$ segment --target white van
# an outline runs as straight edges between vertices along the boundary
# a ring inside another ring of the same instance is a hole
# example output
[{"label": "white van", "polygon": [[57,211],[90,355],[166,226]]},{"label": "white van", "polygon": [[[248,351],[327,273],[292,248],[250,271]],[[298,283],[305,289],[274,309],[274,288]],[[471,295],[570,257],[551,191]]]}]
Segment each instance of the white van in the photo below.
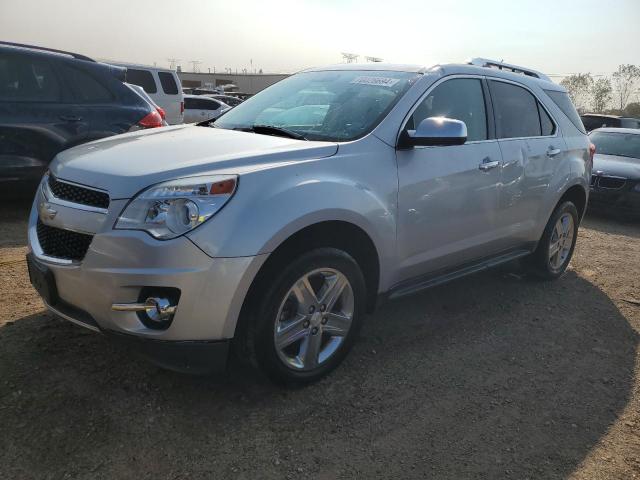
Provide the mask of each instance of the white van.
[{"label": "white van", "polygon": [[110,62],[110,63],[127,68],[126,81],[132,84],[139,85],[151,97],[153,101],[165,111],[167,123],[171,125],[180,124],[184,123],[184,100],[180,80],[175,71],[167,69],[142,65]]}]

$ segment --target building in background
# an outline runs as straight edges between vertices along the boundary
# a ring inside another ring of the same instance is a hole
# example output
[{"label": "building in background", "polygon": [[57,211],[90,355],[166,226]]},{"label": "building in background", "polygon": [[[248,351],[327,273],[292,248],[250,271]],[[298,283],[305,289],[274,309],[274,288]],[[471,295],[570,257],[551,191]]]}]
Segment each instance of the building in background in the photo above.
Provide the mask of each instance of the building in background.
[{"label": "building in background", "polygon": [[240,73],[236,74],[222,73],[202,73],[186,72],[178,70],[178,75],[181,81],[183,88],[206,88],[210,89],[227,85],[235,85],[234,91],[250,94],[254,94],[275,83],[289,76],[288,74],[251,74]]}]

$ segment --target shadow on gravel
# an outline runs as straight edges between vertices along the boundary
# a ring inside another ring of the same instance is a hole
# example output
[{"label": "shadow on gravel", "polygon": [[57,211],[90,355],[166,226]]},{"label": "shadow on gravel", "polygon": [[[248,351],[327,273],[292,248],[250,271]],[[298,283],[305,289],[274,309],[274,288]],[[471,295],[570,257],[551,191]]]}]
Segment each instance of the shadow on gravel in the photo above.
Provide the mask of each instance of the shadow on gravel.
[{"label": "shadow on gravel", "polygon": [[628,236],[632,238],[640,238],[640,219],[631,219],[622,217],[618,215],[613,215],[600,211],[588,211],[583,221],[583,226],[603,233],[609,233],[619,235]]},{"label": "shadow on gravel", "polygon": [[0,204],[0,223],[1,227],[0,234],[0,247],[13,247],[26,245],[27,241],[27,228],[28,220],[31,204],[31,200],[4,199]]},{"label": "shadow on gravel", "polygon": [[563,478],[573,471],[608,429],[629,398],[638,338],[620,312],[598,288],[571,272],[555,283],[537,283],[522,278],[506,270],[477,275],[385,306],[366,322],[358,344],[343,366],[320,383],[300,390],[280,390],[252,373],[236,370],[221,378],[198,378],[165,372],[140,361],[101,337],[44,314],[26,317],[0,329],[0,477],[5,478],[152,478],[502,478]]}]

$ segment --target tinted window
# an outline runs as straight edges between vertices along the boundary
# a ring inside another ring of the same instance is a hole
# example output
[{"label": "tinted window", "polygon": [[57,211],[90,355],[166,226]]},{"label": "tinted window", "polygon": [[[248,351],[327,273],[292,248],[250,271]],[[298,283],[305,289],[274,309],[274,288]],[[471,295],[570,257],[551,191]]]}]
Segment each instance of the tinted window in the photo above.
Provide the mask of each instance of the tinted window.
[{"label": "tinted window", "polygon": [[63,67],[65,70],[72,83],[75,97],[82,102],[93,103],[110,102],[113,98],[109,90],[100,83],[91,75],[81,70],[70,67]]},{"label": "tinted window", "polygon": [[589,131],[606,126],[606,119],[601,117],[594,117],[584,116],[580,117],[584,126],[587,131]]},{"label": "tinted window", "polygon": [[477,79],[454,79],[446,81],[435,88],[422,102],[414,112],[407,125],[407,129],[414,129],[424,118],[441,116],[463,121],[466,125],[468,134],[467,141],[487,140],[487,124],[485,104],[481,81]]},{"label": "tinted window", "polygon": [[508,138],[533,137],[541,135],[541,128],[539,115],[537,101],[533,95],[525,89],[509,83],[494,81],[490,81],[491,92],[494,108],[497,133],[499,138]]},{"label": "tinted window", "polygon": [[555,134],[555,126],[552,120],[544,108],[538,102],[538,109],[539,111],[542,135],[547,136]]},{"label": "tinted window", "polygon": [[220,103],[215,100],[211,99],[201,98],[185,98],[185,108],[188,109],[211,110],[215,110],[220,107]]},{"label": "tinted window", "polygon": [[564,92],[545,90],[547,94],[576,127],[580,132],[586,133],[584,126],[578,114],[567,93]]},{"label": "tinted window", "polygon": [[18,57],[2,55],[0,59],[0,100],[9,101],[26,101],[55,102],[61,100],[61,91],[60,84],[50,64],[46,61],[28,57]]},{"label": "tinted window", "polygon": [[168,72],[158,72],[158,74],[164,93],[172,95],[178,94],[178,87],[172,74]]},{"label": "tinted window", "polygon": [[620,120],[621,127],[626,128],[640,128],[640,121],[635,119],[628,118],[624,118]]},{"label": "tinted window", "polygon": [[155,81],[150,71],[127,68],[126,78],[127,82],[141,86],[147,93],[157,93],[157,89]]},{"label": "tinted window", "polygon": [[590,135],[590,140],[595,144],[597,153],[607,155],[616,155],[640,159],[640,134],[629,134],[602,132],[595,132]]}]

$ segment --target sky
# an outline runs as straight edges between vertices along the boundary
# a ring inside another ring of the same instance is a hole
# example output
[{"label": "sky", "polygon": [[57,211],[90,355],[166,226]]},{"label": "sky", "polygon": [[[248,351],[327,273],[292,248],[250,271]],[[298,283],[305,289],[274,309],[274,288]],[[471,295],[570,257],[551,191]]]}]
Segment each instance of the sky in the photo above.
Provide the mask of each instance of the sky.
[{"label": "sky", "polygon": [[179,59],[184,71],[192,70],[191,60],[199,61],[199,71],[252,68],[266,72],[290,73],[309,67],[343,62],[341,52],[377,57],[393,63],[414,63],[428,66],[439,63],[460,62],[472,57],[490,58],[525,66],[551,74],[577,73],[610,74],[622,63],[640,64],[640,0],[411,0],[394,2],[374,0],[262,0],[0,0],[0,39],[69,50],[100,59],[168,66],[168,59]]}]

